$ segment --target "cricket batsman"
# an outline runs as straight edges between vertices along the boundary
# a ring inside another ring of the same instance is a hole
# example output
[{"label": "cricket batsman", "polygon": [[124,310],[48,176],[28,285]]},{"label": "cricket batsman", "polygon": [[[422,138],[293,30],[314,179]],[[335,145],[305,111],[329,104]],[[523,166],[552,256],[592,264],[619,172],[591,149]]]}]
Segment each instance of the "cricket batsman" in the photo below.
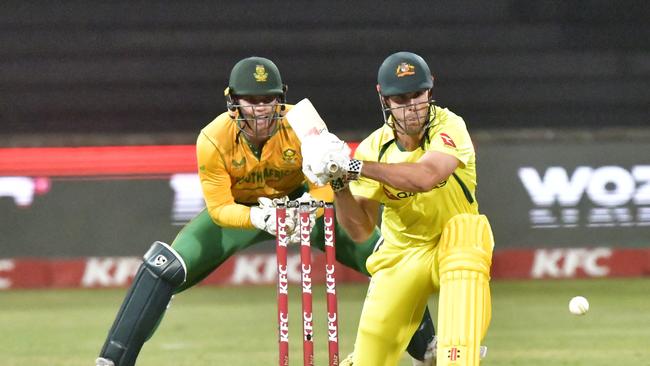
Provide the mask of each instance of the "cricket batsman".
[{"label": "cricket batsman", "polygon": [[[200,213],[181,230],[171,245],[157,241],[148,250],[119,310],[96,362],[96,366],[133,366],[144,343],[153,333],[161,319],[173,295],[197,284],[238,251],[260,242],[273,239],[276,233],[275,207],[272,200],[299,199],[333,201],[333,192],[329,186],[318,187],[307,180],[302,171],[302,154],[299,140],[285,118],[285,114],[292,106],[285,103],[287,87],[282,82],[278,68],[271,60],[259,57],[241,59],[233,68],[225,92],[227,110],[201,130],[197,140],[198,172],[207,208]],[[341,227],[336,226],[337,261],[367,275],[365,264],[380,237],[378,229],[373,228],[360,245],[356,244]],[[422,310],[418,315],[423,322],[421,329],[416,335],[414,327],[408,338],[414,337],[409,349],[416,362],[424,361],[426,349],[434,337],[434,329],[430,316]],[[311,234],[313,244],[323,251],[324,243],[323,218],[316,221]],[[294,242],[298,242],[299,229],[296,210],[287,219],[287,228]]]},{"label": "cricket batsman", "polygon": [[[485,216],[479,214],[475,193],[477,182],[475,152],[463,119],[449,110],[435,105],[432,97],[433,77],[426,62],[418,55],[408,52],[399,52],[388,56],[379,68],[377,87],[385,124],[360,143],[353,160],[341,153],[346,145],[332,134],[311,137],[303,143],[303,160],[305,175],[318,184],[330,182],[335,192],[335,204],[338,221],[354,241],[363,242],[373,236],[380,205],[384,205],[381,227],[383,243],[368,259],[367,268],[372,277],[360,320],[354,352],[351,362],[354,366],[393,366],[397,364],[424,312],[428,297],[439,290],[437,352],[437,365],[479,365],[482,342],[491,319],[490,272],[494,242],[489,222]],[[334,174],[329,167],[333,163],[340,168]]]}]

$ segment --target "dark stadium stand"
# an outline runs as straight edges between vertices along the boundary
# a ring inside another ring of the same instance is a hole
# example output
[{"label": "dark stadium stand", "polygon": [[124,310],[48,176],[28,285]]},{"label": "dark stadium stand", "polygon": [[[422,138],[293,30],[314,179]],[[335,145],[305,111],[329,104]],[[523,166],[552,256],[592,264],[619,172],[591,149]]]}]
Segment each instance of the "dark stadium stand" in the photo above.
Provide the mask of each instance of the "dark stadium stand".
[{"label": "dark stadium stand", "polygon": [[462,115],[473,129],[551,127],[593,127],[648,126],[650,98],[650,2],[588,0],[567,2],[510,0],[434,2],[319,1],[309,2],[269,1],[82,1],[48,2],[5,0],[0,5],[0,133],[194,133],[224,109],[222,94],[230,68],[238,59],[252,55],[266,56],[276,61],[289,87],[290,103],[309,96],[334,131],[372,130],[382,121],[374,88],[376,71],[383,58],[396,50],[412,50],[427,58],[436,77],[436,100]]}]

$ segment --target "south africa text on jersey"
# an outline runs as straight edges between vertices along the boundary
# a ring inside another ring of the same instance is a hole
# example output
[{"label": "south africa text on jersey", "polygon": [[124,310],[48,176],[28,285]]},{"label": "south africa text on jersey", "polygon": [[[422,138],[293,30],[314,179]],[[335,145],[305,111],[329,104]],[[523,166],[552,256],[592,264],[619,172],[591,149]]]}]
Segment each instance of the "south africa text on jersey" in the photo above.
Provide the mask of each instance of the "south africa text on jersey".
[{"label": "south africa text on jersey", "polygon": [[259,183],[264,182],[268,180],[278,180],[290,175],[294,174],[298,170],[283,170],[271,169],[267,168],[262,171],[254,171],[243,177],[236,179],[236,183]]}]

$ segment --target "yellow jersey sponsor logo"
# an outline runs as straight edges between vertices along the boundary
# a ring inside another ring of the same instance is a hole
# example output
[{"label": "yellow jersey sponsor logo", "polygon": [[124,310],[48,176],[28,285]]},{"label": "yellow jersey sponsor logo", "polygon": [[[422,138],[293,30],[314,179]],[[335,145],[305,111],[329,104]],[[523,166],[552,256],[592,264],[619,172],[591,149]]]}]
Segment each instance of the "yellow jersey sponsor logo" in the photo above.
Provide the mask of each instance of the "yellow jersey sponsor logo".
[{"label": "yellow jersey sponsor logo", "polygon": [[265,69],[266,68],[262,65],[256,65],[255,74],[254,72],[254,77],[257,82],[266,82],[268,78],[268,74]]},{"label": "yellow jersey sponsor logo", "polygon": [[[417,193],[413,192],[409,192],[403,191],[393,192],[386,187],[387,186],[381,185],[382,189],[387,198],[391,200],[400,200],[412,197],[414,197]],[[438,189],[443,187],[447,184],[447,180],[444,180],[436,185],[433,189]]]},{"label": "yellow jersey sponsor logo", "polygon": [[386,187],[382,185],[382,188],[384,193],[389,199],[394,200],[399,200],[415,196],[416,193],[402,191],[394,193],[387,189]]},{"label": "yellow jersey sponsor logo", "polygon": [[397,77],[401,77],[413,75],[415,74],[415,67],[405,62],[402,62],[397,66],[396,71],[396,75]]},{"label": "yellow jersey sponsor logo", "polygon": [[457,147],[453,140],[449,135],[445,133],[441,133],[440,135],[442,140],[443,140],[444,145],[455,148]]}]

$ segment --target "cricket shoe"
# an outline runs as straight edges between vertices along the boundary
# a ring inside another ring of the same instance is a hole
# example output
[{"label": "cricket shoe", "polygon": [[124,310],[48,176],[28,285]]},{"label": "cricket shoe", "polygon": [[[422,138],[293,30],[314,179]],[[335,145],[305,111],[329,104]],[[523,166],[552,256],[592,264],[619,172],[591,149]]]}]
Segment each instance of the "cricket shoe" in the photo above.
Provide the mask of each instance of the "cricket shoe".
[{"label": "cricket shoe", "polygon": [[96,365],[94,366],[115,366],[114,362],[112,360],[106,359],[102,357],[100,357],[96,359]]}]

